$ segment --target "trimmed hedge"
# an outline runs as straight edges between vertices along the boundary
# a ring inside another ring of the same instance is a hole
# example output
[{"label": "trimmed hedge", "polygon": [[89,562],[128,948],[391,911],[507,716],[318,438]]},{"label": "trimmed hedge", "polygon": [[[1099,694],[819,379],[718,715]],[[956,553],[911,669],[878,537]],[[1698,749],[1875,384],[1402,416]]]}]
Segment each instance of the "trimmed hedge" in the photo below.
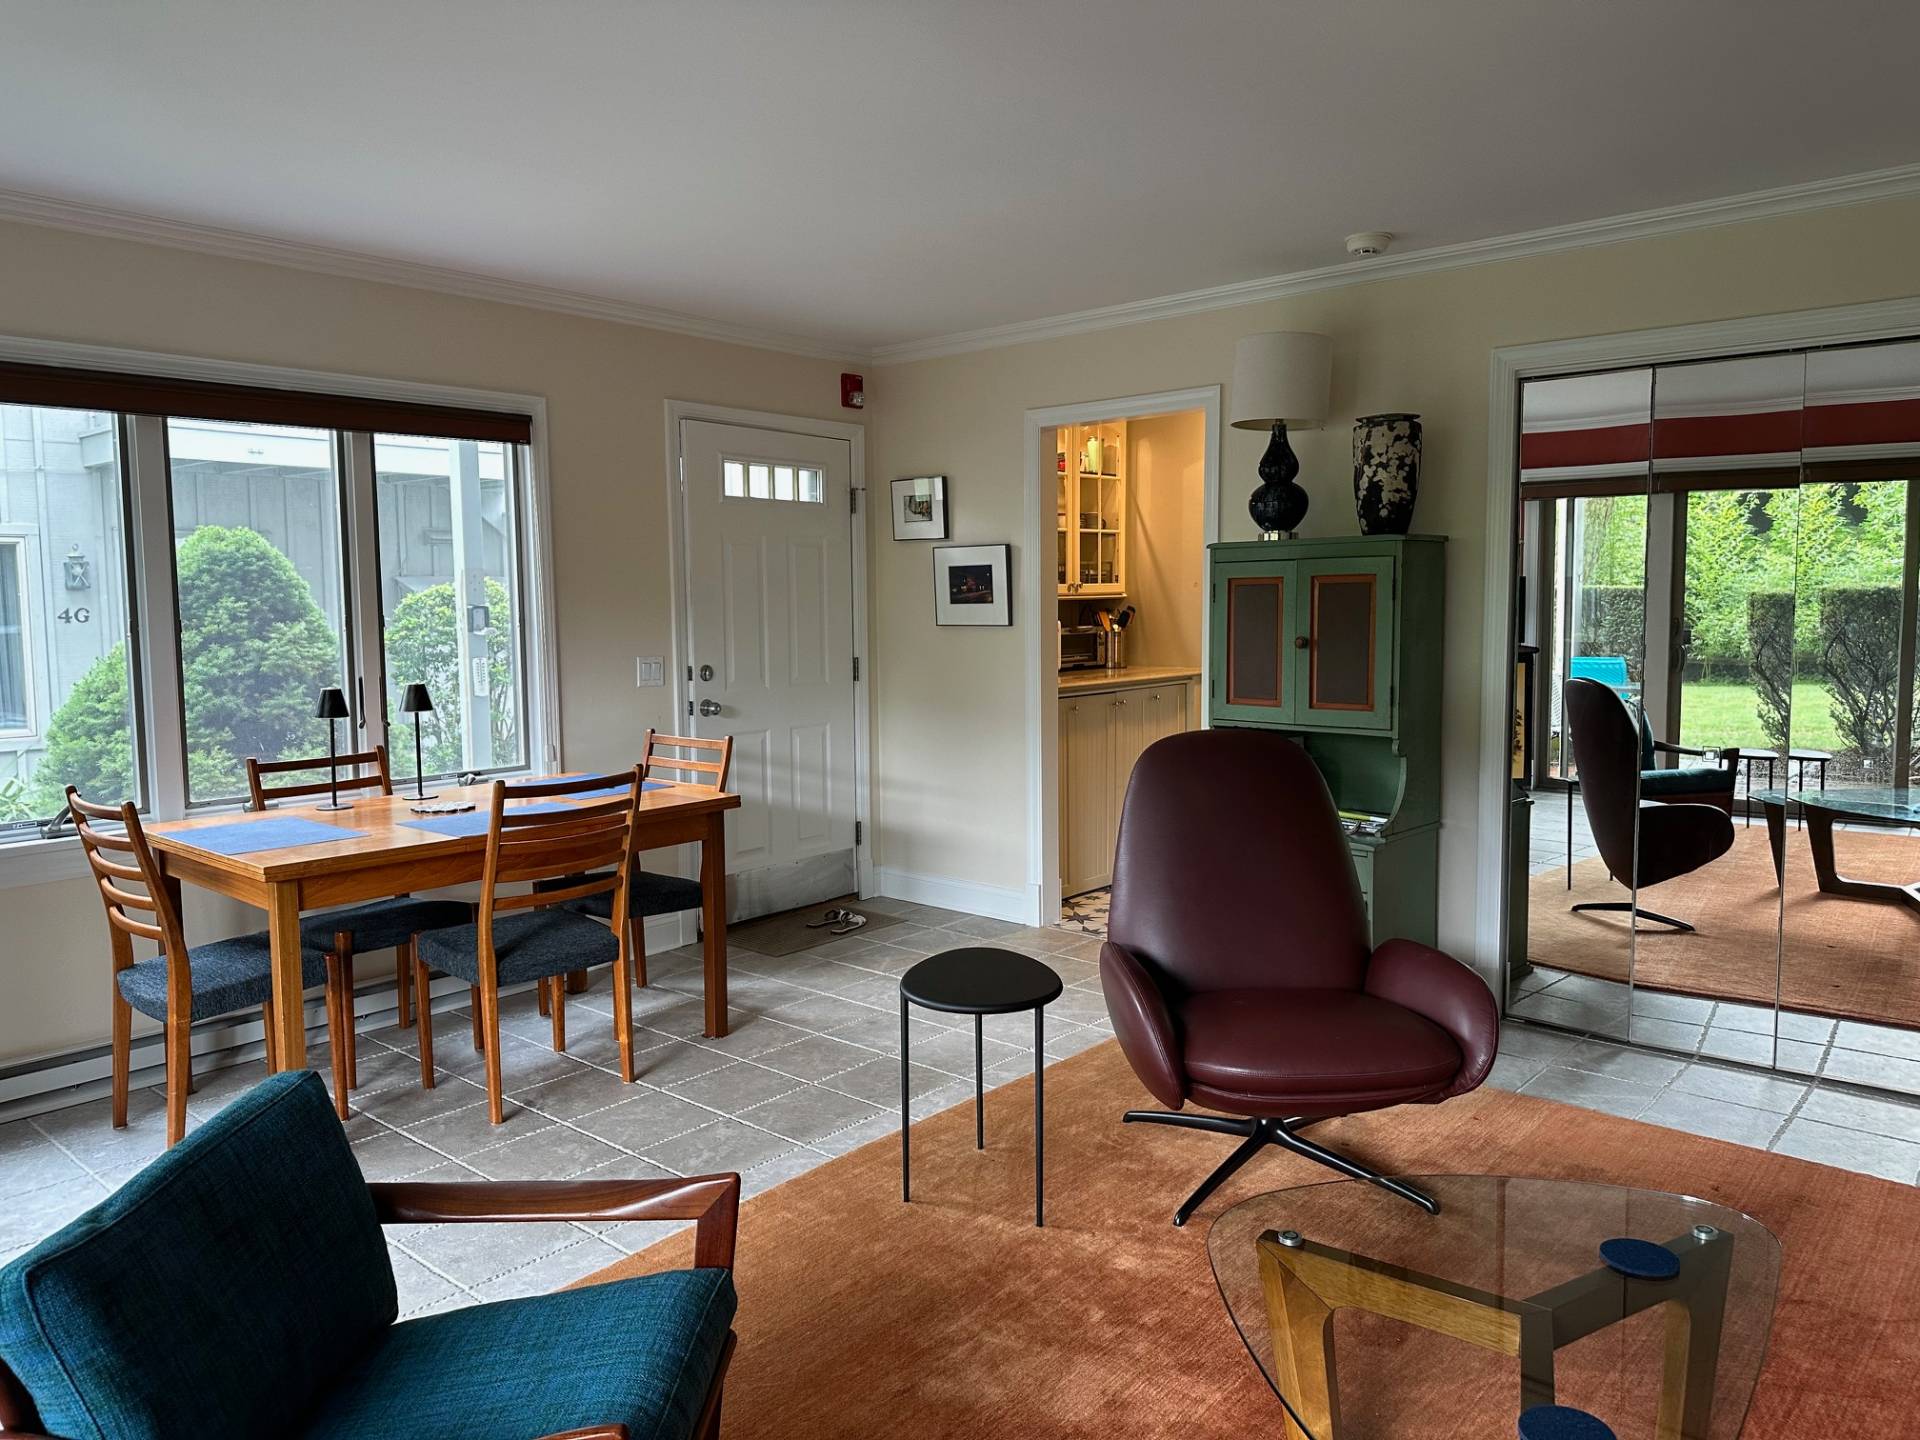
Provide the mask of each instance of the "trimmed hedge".
[{"label": "trimmed hedge", "polygon": [[1858,753],[1864,772],[1883,775],[1891,761],[1896,723],[1899,644],[1902,598],[1898,587],[1836,588],[1821,590],[1820,640],[1821,665],[1832,700],[1833,721]]},{"label": "trimmed hedge", "polygon": [[1749,649],[1749,669],[1756,686],[1759,721],[1770,746],[1777,750],[1787,749],[1794,668],[1795,597],[1789,592],[1756,591],[1749,594],[1747,622]]},{"label": "trimmed hedge", "polygon": [[1637,683],[1641,681],[1644,656],[1645,598],[1640,586],[1591,586],[1578,591],[1580,607],[1576,616],[1572,654],[1589,656],[1621,656],[1626,657],[1630,678]]}]

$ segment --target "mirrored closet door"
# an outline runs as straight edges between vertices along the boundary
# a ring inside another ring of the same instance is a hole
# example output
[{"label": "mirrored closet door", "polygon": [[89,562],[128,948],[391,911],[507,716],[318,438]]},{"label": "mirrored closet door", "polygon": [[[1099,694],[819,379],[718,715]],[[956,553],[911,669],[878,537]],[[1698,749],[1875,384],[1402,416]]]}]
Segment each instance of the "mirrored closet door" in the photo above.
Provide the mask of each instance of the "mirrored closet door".
[{"label": "mirrored closet door", "polygon": [[1915,805],[1916,617],[1920,593],[1920,342],[1744,357],[1525,383],[1515,589],[1518,600],[1509,1012],[1520,1016],[1672,1050],[1920,1093],[1920,805]]}]

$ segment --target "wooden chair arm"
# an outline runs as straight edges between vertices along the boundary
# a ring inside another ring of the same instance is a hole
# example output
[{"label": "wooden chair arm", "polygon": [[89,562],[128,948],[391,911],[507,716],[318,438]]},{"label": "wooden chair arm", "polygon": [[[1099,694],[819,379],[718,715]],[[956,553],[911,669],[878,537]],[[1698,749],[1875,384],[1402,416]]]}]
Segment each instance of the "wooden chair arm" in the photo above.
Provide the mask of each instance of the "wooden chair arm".
[{"label": "wooden chair arm", "polygon": [[427,1224],[460,1222],[626,1221],[684,1219],[696,1220],[694,1265],[703,1268],[732,1268],[740,1193],[739,1175],[732,1173],[670,1180],[627,1179],[513,1182],[378,1182],[368,1185],[381,1224]]}]

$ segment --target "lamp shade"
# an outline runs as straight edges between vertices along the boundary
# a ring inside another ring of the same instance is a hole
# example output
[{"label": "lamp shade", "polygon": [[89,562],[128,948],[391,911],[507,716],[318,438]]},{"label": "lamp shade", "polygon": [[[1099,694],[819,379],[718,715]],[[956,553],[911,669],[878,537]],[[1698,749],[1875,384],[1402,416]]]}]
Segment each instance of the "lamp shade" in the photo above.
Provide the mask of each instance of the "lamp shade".
[{"label": "lamp shade", "polygon": [[1230,424],[1239,429],[1267,429],[1280,422],[1297,428],[1315,428],[1326,419],[1330,405],[1332,340],[1329,336],[1308,332],[1267,332],[1244,337],[1237,342],[1232,382]]},{"label": "lamp shade", "polygon": [[332,720],[349,718],[350,713],[342,690],[338,687],[326,687],[320,693],[315,712],[316,717]]},{"label": "lamp shade", "polygon": [[411,683],[405,686],[399,709],[401,713],[407,714],[432,713],[434,708],[427,686],[421,683]]}]

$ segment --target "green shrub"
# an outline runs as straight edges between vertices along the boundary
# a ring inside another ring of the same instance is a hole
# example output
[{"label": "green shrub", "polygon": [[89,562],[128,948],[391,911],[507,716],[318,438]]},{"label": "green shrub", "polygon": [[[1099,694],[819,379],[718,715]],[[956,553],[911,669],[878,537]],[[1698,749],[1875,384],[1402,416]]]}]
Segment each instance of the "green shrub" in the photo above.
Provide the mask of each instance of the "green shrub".
[{"label": "green shrub", "polygon": [[[452,774],[464,768],[462,690],[459,671],[459,616],[453,584],[441,582],[406,596],[387,619],[385,639],[389,705],[397,705],[406,683],[426,683],[437,710],[422,717],[421,734],[427,774]],[[486,604],[495,620],[486,636],[492,752],[497,764],[501,757],[517,757],[517,689],[513,682],[508,593],[500,581],[486,580]],[[395,774],[413,776],[412,716],[389,713],[389,745]]]},{"label": "green shrub", "polygon": [[1795,603],[1792,593],[1772,591],[1754,591],[1747,596],[1747,628],[1749,668],[1757,690],[1757,707],[1760,723],[1769,745],[1778,751],[1788,748],[1794,667]]},{"label": "green shrub", "polygon": [[1902,599],[1898,587],[1836,588],[1821,591],[1821,666],[1832,701],[1832,713],[1843,737],[1858,754],[1862,769],[1869,775],[1885,775],[1892,756],[1897,706],[1899,645]]},{"label": "green shrub", "polygon": [[131,740],[129,680],[126,647],[122,641],[90,665],[51,719],[48,731],[48,748],[35,765],[29,790],[33,818],[50,818],[65,804],[65,786],[74,785],[86,799],[113,804],[135,797],[134,755]]}]

